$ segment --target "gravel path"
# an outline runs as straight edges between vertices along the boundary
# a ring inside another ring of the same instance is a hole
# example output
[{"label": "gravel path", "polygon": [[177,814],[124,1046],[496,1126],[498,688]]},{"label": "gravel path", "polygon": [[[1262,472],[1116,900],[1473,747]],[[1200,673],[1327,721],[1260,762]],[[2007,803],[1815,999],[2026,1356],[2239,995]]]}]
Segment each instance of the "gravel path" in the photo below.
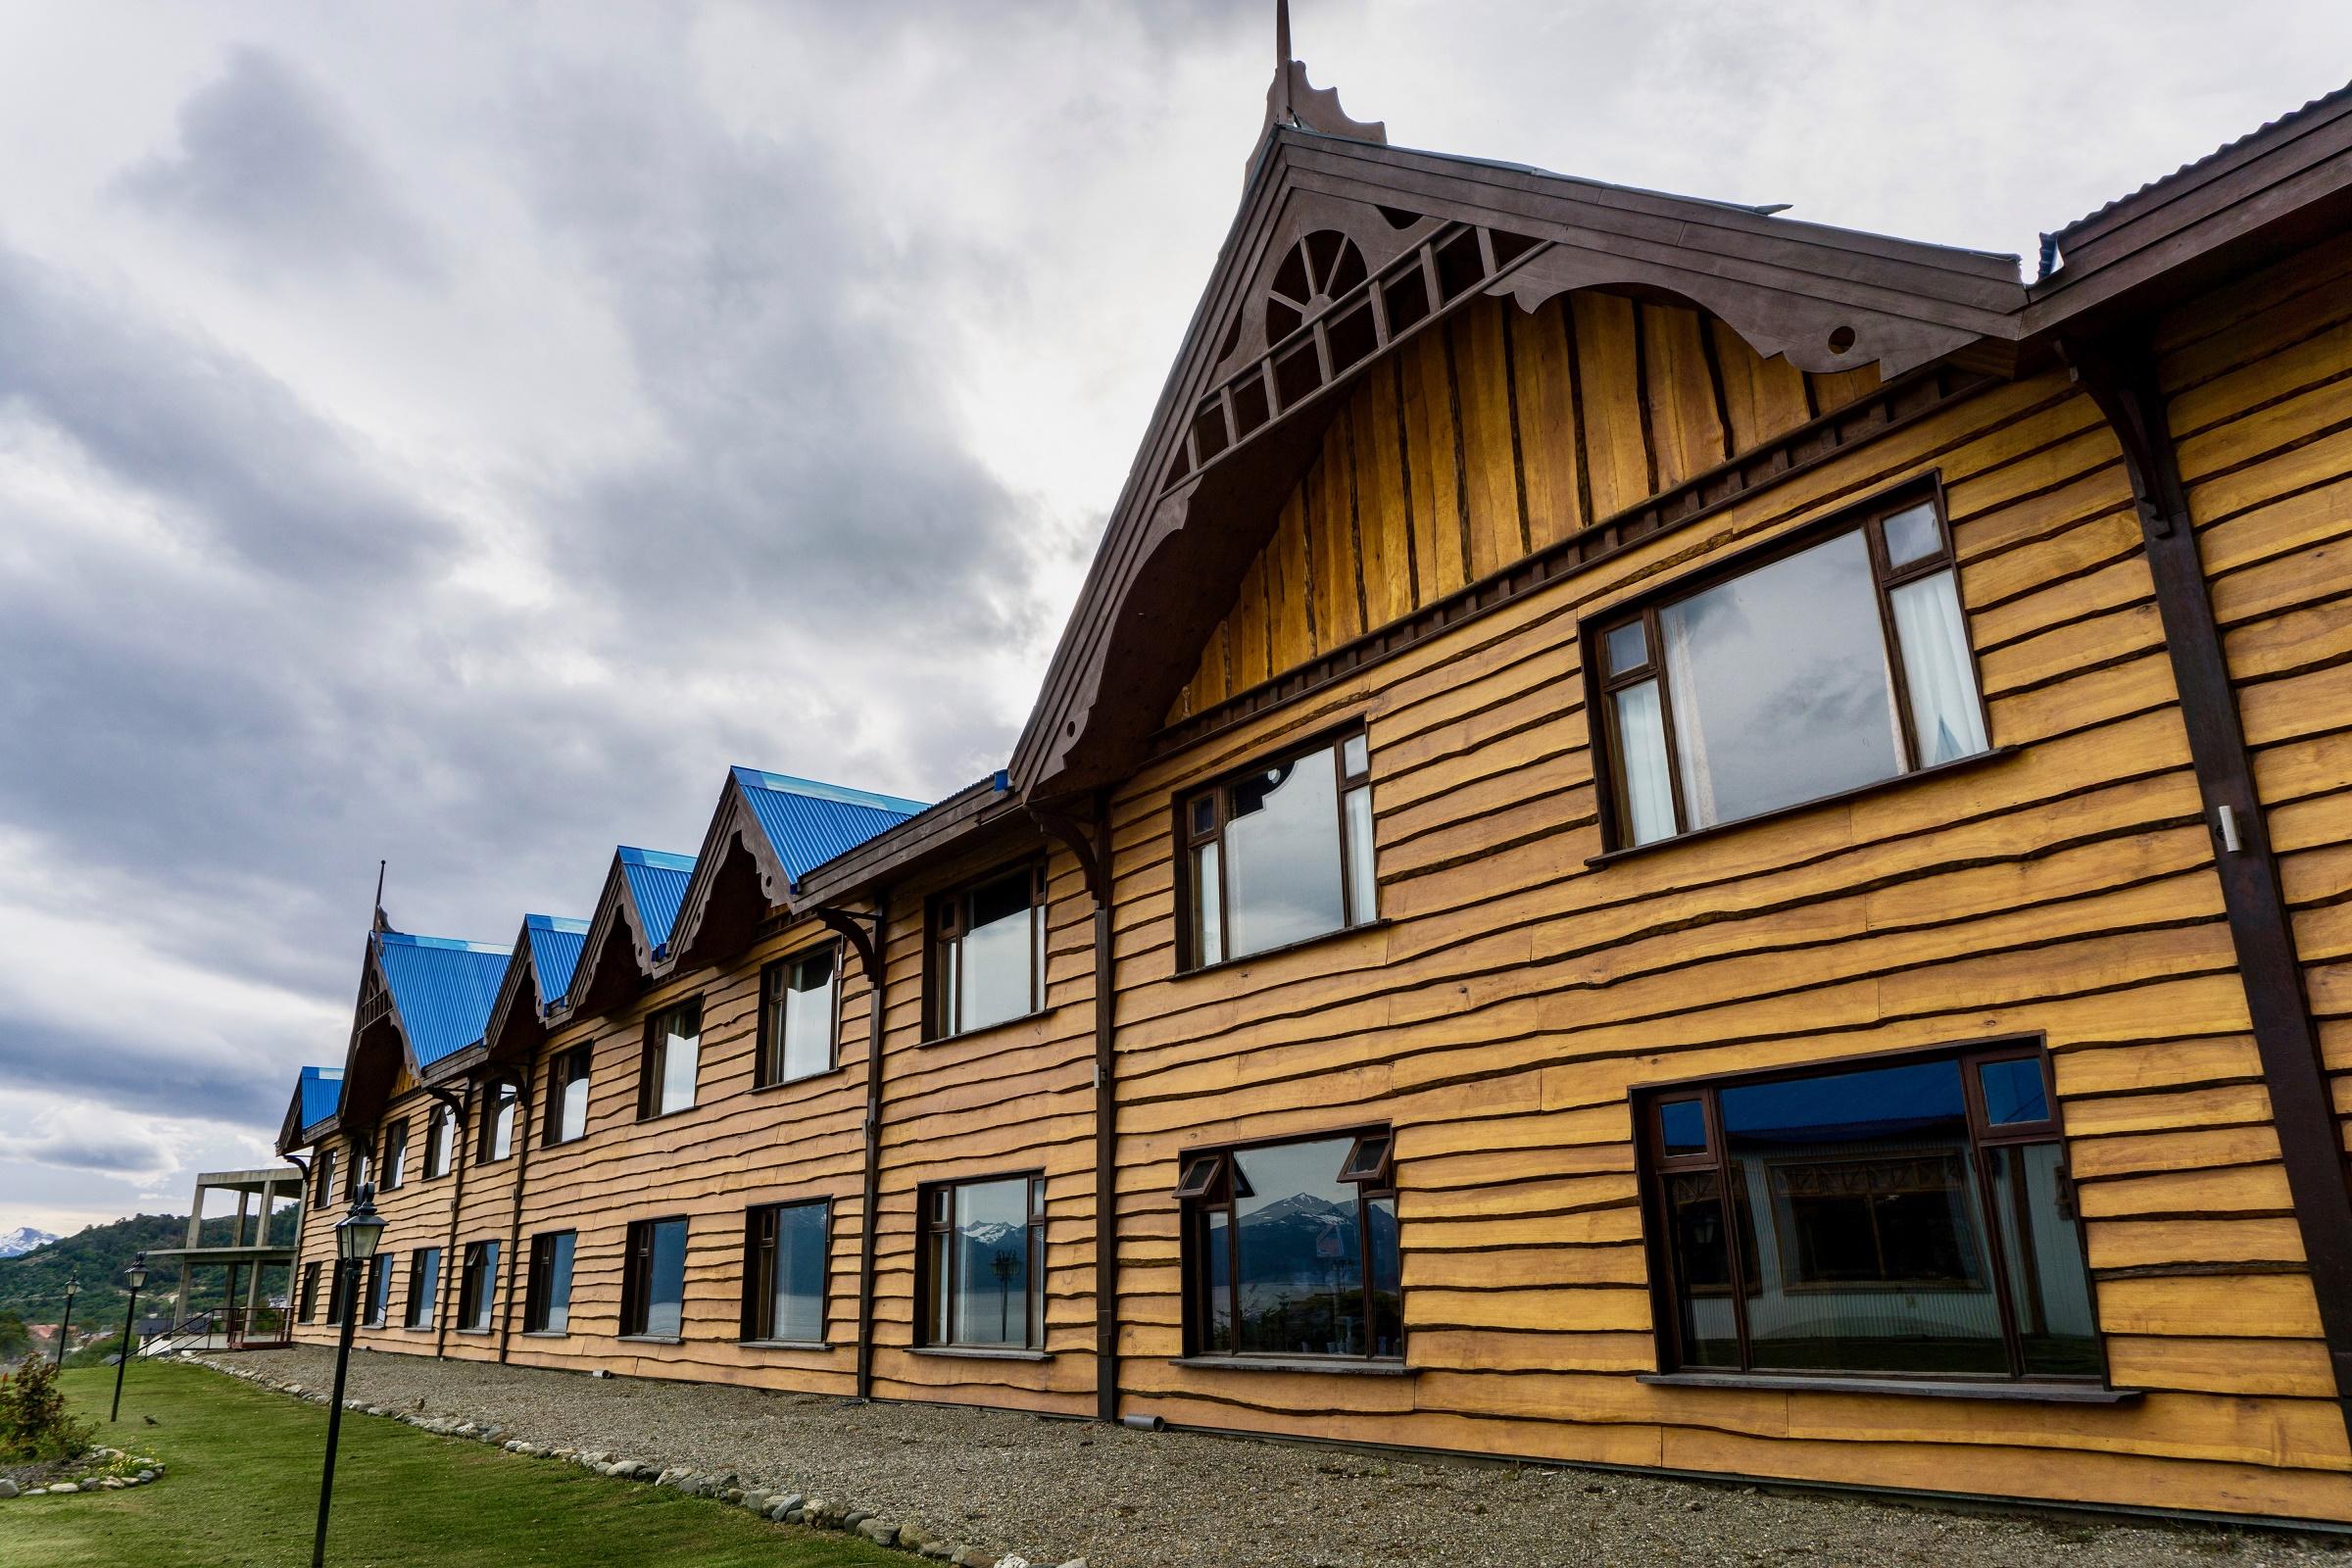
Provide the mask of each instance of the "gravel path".
[{"label": "gravel path", "polygon": [[[1803,1563],[1808,1568],[2070,1564],[2070,1568],[2352,1564],[2352,1543],[2253,1532],[1945,1512],[1818,1494],[1789,1494],[1585,1471],[1421,1460],[1190,1434],[1149,1434],[998,1411],[897,1404],[853,1408],[827,1397],[361,1353],[352,1360],[348,1396],[387,1408],[496,1424],[503,1437],[740,1476],[747,1487],[806,1493],[918,1525],[943,1539],[1054,1565],[1084,1554],[1093,1568],[1521,1568]],[[331,1384],[331,1354],[305,1348],[221,1356],[221,1365],[317,1390]]]}]

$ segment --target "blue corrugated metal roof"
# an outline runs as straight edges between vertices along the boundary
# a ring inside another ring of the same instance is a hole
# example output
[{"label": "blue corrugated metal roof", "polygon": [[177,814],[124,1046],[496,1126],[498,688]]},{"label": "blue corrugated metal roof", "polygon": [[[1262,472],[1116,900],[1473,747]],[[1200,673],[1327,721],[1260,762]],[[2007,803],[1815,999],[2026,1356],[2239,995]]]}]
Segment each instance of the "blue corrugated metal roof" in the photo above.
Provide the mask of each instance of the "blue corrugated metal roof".
[{"label": "blue corrugated metal roof", "polygon": [[737,765],[732,771],[774,854],[795,886],[813,868],[925,809],[924,803],[866,792]]},{"label": "blue corrugated metal roof", "polygon": [[694,857],[623,847],[617,853],[642,928],[641,935],[658,956],[666,946],[696,861]]},{"label": "blue corrugated metal roof", "polygon": [[480,1040],[513,950],[492,945],[384,931],[377,936],[379,963],[418,1068],[422,1068]]},{"label": "blue corrugated metal roof", "polygon": [[539,1005],[544,1008],[561,1002],[566,994],[583,948],[588,921],[533,913],[525,916],[524,926],[531,958]]},{"label": "blue corrugated metal roof", "polygon": [[305,1066],[300,1069],[299,1088],[301,1124],[304,1132],[337,1111],[344,1073],[342,1067]]}]

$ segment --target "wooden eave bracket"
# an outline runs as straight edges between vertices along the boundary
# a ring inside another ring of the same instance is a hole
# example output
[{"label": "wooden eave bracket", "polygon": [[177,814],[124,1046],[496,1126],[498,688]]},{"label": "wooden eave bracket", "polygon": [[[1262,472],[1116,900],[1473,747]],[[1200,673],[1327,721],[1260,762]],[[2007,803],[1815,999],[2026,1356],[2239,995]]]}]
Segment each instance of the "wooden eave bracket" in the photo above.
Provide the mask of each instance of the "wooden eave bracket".
[{"label": "wooden eave bracket", "polygon": [[1077,862],[1094,907],[1099,909],[1108,907],[1110,903],[1107,869],[1107,845],[1099,845],[1094,834],[1078,818],[1054,806],[1028,805],[1025,808],[1041,830],[1069,849]]},{"label": "wooden eave bracket", "polygon": [[880,949],[881,917],[877,911],[855,910],[833,906],[819,906],[806,911],[849,944],[858,956],[861,972],[878,996],[884,981],[883,962]]}]

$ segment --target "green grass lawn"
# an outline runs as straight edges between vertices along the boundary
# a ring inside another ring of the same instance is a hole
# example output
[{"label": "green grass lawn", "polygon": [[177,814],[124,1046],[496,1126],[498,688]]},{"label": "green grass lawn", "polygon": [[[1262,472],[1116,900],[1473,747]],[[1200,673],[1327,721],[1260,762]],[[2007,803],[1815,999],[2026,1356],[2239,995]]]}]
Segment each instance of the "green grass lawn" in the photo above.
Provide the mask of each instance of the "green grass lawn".
[{"label": "green grass lawn", "polygon": [[[572,1465],[513,1455],[489,1445],[436,1437],[387,1419],[345,1415],[327,1557],[332,1564],[504,1568],[521,1564],[801,1568],[869,1565],[905,1568],[913,1558],[833,1534],[773,1525],[735,1507],[640,1484],[609,1480]],[[63,1381],[77,1414],[97,1422],[98,1441],[166,1461],[170,1473],[157,1484],[114,1493],[0,1501],[0,1560],[13,1568],[239,1568],[308,1564],[328,1411],[196,1368],[144,1362],[129,1368],[120,1426],[105,1424],[113,1369],[68,1370]]]}]

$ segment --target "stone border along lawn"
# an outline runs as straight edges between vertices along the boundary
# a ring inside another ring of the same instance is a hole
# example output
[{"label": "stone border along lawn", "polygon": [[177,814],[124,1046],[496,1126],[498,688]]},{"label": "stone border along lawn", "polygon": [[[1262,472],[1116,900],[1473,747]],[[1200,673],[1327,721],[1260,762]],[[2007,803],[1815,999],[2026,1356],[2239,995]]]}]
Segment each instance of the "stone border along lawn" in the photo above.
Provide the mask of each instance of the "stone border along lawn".
[{"label": "stone border along lawn", "polygon": [[151,1484],[162,1479],[167,1467],[159,1458],[133,1456],[119,1448],[100,1446],[87,1450],[60,1468],[69,1479],[49,1482],[46,1486],[23,1488],[14,1480],[0,1476],[0,1499],[120,1490]]},{"label": "stone border along lawn", "polygon": [[[2196,1568],[2224,1557],[2242,1568],[2343,1568],[2352,1561],[2352,1536],[1944,1502],[1617,1471],[1342,1448],[1189,1432],[1151,1433],[986,1407],[896,1402],[862,1406],[832,1396],[678,1380],[618,1377],[367,1351],[351,1361],[352,1404],[421,1428],[723,1498],[730,1493],[818,1522],[961,1565],[1091,1561],[1093,1568],[1539,1568],[1806,1563],[1806,1568]],[[270,1391],[298,1385],[318,1403],[332,1375],[332,1351],[306,1347],[196,1359]]]},{"label": "stone border along lawn", "polygon": [[[435,1435],[491,1443],[520,1456],[572,1463],[612,1479],[674,1488],[685,1494],[737,1505],[780,1523],[854,1533],[874,1544],[965,1568],[1054,1568],[1054,1564],[946,1542],[911,1524],[881,1519],[874,1512],[795,1492],[781,1493],[743,1488],[736,1472],[705,1473],[627,1457],[609,1451],[552,1447],[515,1439],[501,1441],[502,1428],[455,1418],[395,1411],[349,1396],[344,1401],[345,1412],[397,1420]],[[332,1395],[183,1351],[179,1359],[316,1403],[329,1404]],[[1060,1562],[1057,1568],[1091,1568],[1085,1557]]]}]

